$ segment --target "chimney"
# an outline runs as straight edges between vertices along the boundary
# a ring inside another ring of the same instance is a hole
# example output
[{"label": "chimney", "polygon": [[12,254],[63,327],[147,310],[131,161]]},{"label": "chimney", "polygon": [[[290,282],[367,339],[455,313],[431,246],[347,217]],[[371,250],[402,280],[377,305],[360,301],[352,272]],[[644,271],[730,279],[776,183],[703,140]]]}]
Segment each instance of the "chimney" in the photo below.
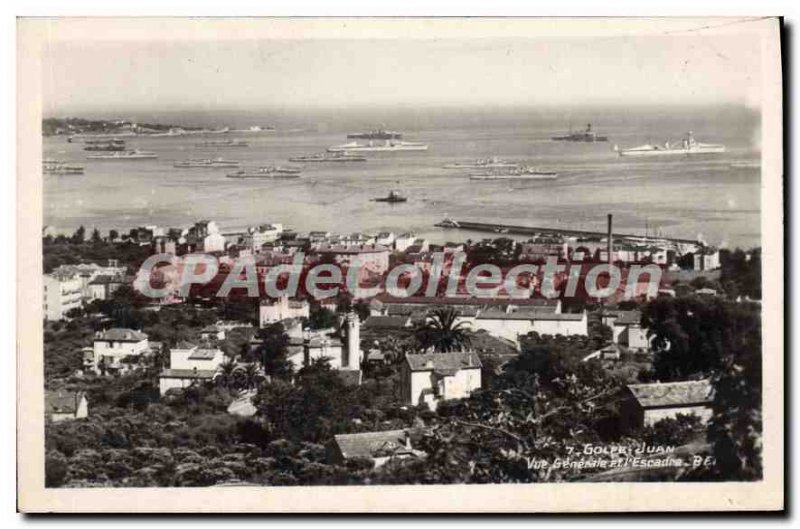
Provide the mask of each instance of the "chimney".
[{"label": "chimney", "polygon": [[607,253],[608,263],[610,267],[613,263],[613,242],[612,221],[613,215],[608,213],[607,218],[607,225],[608,223],[607,232]]}]

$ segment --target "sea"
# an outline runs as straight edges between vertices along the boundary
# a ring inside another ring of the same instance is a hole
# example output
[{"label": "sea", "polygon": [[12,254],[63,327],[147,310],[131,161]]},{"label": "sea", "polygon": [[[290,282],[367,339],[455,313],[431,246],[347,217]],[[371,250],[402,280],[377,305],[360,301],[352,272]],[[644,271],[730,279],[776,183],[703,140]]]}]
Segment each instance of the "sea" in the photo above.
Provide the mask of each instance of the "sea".
[{"label": "sea", "polygon": [[[750,248],[760,246],[760,119],[757,111],[734,105],[714,107],[616,107],[419,108],[359,109],[180,110],[127,112],[122,115],[97,112],[78,116],[214,128],[226,126],[234,130],[224,135],[125,138],[129,147],[158,153],[158,159],[127,161],[88,160],[81,141],[67,142],[66,136],[43,137],[43,157],[84,165],[84,175],[44,175],[43,224],[55,233],[70,233],[77,228],[126,231],[135,226],[186,227],[199,220],[215,220],[225,233],[264,223],[280,223],[301,233],[316,230],[344,233],[413,232],[434,242],[473,240],[497,235],[434,227],[444,218],[518,225],[605,231],[607,214],[612,214],[615,232],[702,239],[713,245]],[[347,133],[382,128],[403,131],[405,140],[429,144],[426,152],[367,153],[367,162],[292,164],[289,157],[320,152],[347,141]],[[486,157],[496,157],[558,172],[557,181],[472,181],[471,170],[444,168],[448,164]],[[651,143],[677,142],[691,129],[698,142],[726,144],[726,154],[684,158],[621,159],[613,150]],[[279,165],[303,166],[302,177],[294,180],[226,179],[231,169],[180,169],[172,166],[180,160],[217,157],[241,161],[244,167]],[[553,141],[551,137],[582,129],[590,122],[597,134],[609,136],[610,142],[582,143]],[[196,145],[204,140],[241,139],[249,144],[243,148],[209,148]],[[372,201],[395,190],[408,197],[407,203],[391,204]],[[260,132],[246,132],[251,126],[274,127]]]}]

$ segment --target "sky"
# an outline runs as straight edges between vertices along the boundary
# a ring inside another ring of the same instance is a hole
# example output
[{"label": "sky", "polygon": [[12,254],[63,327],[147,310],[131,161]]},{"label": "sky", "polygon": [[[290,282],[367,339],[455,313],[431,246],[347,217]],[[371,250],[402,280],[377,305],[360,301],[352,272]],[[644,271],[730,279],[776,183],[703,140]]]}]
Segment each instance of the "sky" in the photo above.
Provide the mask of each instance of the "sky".
[{"label": "sky", "polygon": [[587,104],[752,104],[760,100],[760,46],[756,36],[695,33],[678,35],[576,38],[484,38],[408,39],[202,40],[193,42],[163,38],[147,41],[60,41],[47,44],[43,56],[43,111],[50,116],[79,111],[194,108],[350,107],[399,105],[488,106]]}]

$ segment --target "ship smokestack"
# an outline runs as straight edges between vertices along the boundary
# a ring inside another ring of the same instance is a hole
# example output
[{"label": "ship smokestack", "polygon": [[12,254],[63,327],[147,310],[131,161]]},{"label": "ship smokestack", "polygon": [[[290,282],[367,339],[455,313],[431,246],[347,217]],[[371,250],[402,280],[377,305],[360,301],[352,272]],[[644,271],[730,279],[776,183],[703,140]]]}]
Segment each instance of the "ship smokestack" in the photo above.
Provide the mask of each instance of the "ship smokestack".
[{"label": "ship smokestack", "polygon": [[607,218],[607,254],[608,264],[610,267],[613,263],[613,240],[612,223],[613,215],[608,213]]}]

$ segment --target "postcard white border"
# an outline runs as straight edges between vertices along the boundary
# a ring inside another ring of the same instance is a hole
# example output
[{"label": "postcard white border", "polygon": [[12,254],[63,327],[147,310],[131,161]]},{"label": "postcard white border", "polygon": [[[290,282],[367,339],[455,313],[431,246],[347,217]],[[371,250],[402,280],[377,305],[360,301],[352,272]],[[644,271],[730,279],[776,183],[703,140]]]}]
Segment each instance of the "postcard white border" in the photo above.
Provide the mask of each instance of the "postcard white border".
[{"label": "postcard white border", "polygon": [[[782,92],[778,19],[773,18],[741,24],[724,24],[732,19],[685,18],[655,19],[651,17],[630,19],[417,19],[249,19],[116,18],[26,19],[18,20],[17,271],[25,271],[25,282],[17,281],[17,347],[18,507],[25,512],[529,512],[601,512],[741,510],[775,510],[783,507],[784,467],[784,377],[782,121]],[[762,239],[764,266],[763,304],[764,370],[764,480],[756,483],[638,483],[490,485],[291,487],[251,487],[188,489],[44,489],[43,396],[41,282],[42,185],[41,180],[41,47],[47,40],[104,38],[146,40],[167,36],[184,39],[263,38],[265,28],[276,38],[450,38],[506,36],[566,36],[608,35],[609,30],[639,35],[706,27],[709,32],[753,31],[762,36],[763,91],[762,108]]]}]

